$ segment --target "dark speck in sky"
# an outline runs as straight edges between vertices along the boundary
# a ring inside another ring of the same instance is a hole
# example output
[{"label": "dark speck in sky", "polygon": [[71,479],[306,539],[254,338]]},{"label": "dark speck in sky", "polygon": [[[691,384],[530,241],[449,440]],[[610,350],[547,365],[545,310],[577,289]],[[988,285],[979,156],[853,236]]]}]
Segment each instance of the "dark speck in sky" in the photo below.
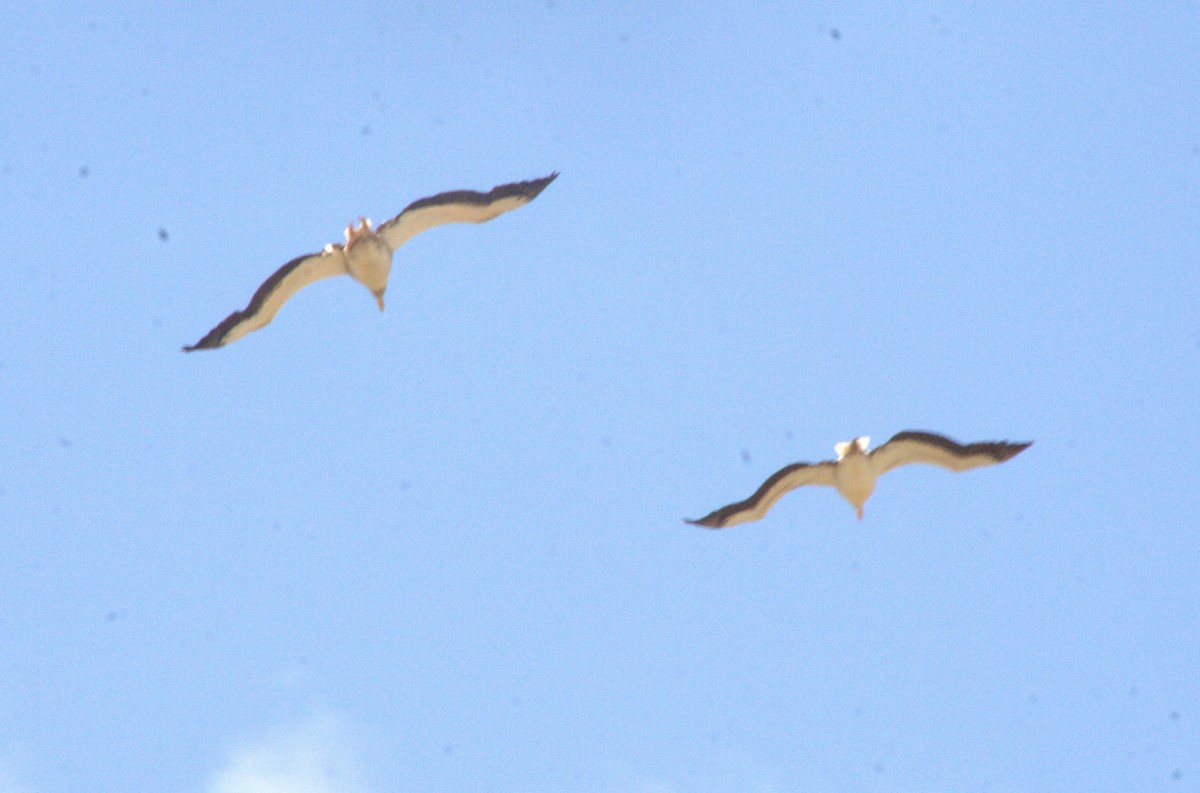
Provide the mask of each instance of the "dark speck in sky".
[{"label": "dark speck in sky", "polygon": [[159,228],[158,233],[159,239],[165,242],[169,240],[169,232],[164,228]]},{"label": "dark speck in sky", "polygon": [[90,174],[88,166],[85,165],[80,167],[78,173],[81,178],[86,178]]},{"label": "dark speck in sky", "polygon": [[841,34],[840,30],[836,28],[832,28],[830,31],[830,35],[832,39],[836,41],[841,39]]}]

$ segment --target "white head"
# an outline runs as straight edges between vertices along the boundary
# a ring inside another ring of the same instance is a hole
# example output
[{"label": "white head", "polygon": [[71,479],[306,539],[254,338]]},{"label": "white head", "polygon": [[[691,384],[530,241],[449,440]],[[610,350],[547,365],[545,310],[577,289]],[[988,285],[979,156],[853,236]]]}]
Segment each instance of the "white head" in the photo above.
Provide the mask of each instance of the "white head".
[{"label": "white head", "polygon": [[835,451],[839,461],[848,456],[859,454],[865,454],[869,445],[870,440],[869,436],[861,436],[848,442],[839,443],[835,445]]},{"label": "white head", "polygon": [[373,236],[374,233],[372,228],[371,221],[360,215],[358,228],[352,223],[348,225],[345,232],[346,241],[345,248],[348,252],[353,245],[360,239],[367,236]]}]

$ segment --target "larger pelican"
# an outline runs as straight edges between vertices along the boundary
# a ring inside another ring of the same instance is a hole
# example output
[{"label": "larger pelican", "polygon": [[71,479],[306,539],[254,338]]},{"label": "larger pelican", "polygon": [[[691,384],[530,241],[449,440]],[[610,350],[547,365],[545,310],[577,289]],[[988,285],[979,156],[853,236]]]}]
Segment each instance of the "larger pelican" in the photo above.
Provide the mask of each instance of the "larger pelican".
[{"label": "larger pelican", "polygon": [[481,223],[526,204],[538,196],[557,176],[557,171],[544,178],[498,186],[486,193],[463,190],[446,192],[414,201],[396,216],[373,230],[369,220],[360,216],[358,226],[347,225],[344,244],[329,244],[320,252],[297,257],[281,267],[257,289],[246,308],[232,313],[195,344],[183,347],[184,352],[224,346],[270,323],[283,304],[301,289],[314,281],[347,273],[373,293],[382,312],[394,252],[412,237],[434,226],[451,223]]}]

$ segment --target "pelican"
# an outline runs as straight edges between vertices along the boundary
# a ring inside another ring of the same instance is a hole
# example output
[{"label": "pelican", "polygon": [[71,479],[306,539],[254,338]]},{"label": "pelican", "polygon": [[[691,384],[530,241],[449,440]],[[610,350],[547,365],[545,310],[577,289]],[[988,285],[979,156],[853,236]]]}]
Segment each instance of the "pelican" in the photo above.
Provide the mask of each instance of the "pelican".
[{"label": "pelican", "polygon": [[382,312],[394,252],[412,237],[434,226],[451,223],[481,223],[522,206],[536,198],[559,174],[555,172],[545,178],[496,186],[487,193],[464,190],[446,192],[414,201],[396,216],[374,229],[368,219],[360,216],[358,225],[350,224],[345,228],[345,244],[328,244],[321,252],[299,256],[278,269],[255,292],[246,308],[232,313],[195,344],[183,347],[184,352],[221,347],[269,324],[283,305],[302,288],[315,281],[346,273],[372,292]]},{"label": "pelican", "polygon": [[873,451],[868,452],[869,437],[863,436],[834,446],[838,460],[815,463],[794,463],[776,472],[748,499],[721,508],[698,520],[685,520],[691,524],[716,529],[761,519],[782,496],[796,488],[807,485],[833,486],[855,509],[859,520],[863,519],[863,506],[872,494],[878,477],[899,466],[916,463],[935,465],[954,471],[961,471],[1007,461],[1030,446],[1032,442],[985,441],[963,445],[947,437],[929,431],[902,431]]}]

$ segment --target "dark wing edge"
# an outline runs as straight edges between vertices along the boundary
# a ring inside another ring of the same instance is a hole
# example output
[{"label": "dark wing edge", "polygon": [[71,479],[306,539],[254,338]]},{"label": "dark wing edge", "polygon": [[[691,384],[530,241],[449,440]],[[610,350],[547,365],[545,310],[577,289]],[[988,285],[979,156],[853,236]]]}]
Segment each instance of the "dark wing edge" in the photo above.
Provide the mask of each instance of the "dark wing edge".
[{"label": "dark wing edge", "polygon": [[218,348],[224,345],[226,336],[238,325],[257,314],[274,289],[293,271],[309,258],[320,254],[309,253],[297,257],[283,265],[265,281],[260,286],[255,292],[246,308],[233,312],[193,345],[181,347],[183,352]]},{"label": "dark wing edge", "polygon": [[998,463],[1007,461],[1031,446],[1033,442],[986,441],[967,444],[961,444],[948,437],[933,432],[914,430],[907,430],[898,433],[871,453],[876,453],[892,442],[909,440],[927,443],[941,448],[957,456],[985,455]]},{"label": "dark wing edge", "polygon": [[376,231],[381,232],[388,227],[398,222],[405,213],[424,208],[446,204],[470,204],[485,206],[507,198],[520,198],[526,203],[532,201],[552,182],[557,178],[560,173],[556,171],[548,176],[538,179],[506,184],[494,187],[487,193],[469,190],[450,191],[419,199],[406,206],[398,215],[381,225]]},{"label": "dark wing edge", "polygon": [[684,519],[685,523],[712,529],[720,529],[726,527],[732,517],[740,513],[755,509],[766,495],[784,478],[799,470],[828,464],[826,463],[794,463],[783,468],[773,474],[747,499],[722,507],[699,519]]}]

